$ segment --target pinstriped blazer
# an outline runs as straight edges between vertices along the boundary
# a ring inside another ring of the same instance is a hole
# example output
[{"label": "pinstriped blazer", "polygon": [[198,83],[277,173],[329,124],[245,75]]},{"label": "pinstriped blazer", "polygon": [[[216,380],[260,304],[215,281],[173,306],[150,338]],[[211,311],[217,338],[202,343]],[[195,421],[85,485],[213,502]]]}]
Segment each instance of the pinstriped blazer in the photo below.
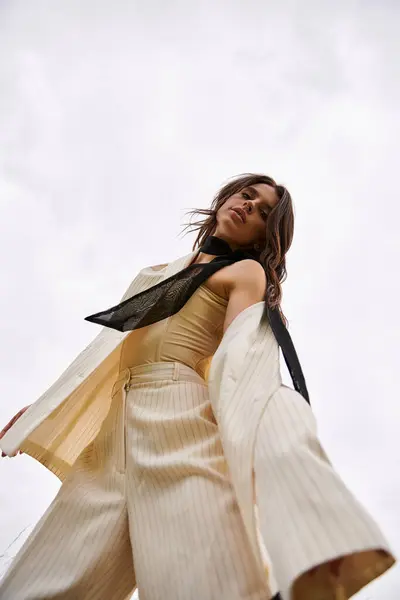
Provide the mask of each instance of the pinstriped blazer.
[{"label": "pinstriped blazer", "polygon": [[[252,463],[257,427],[268,399],[281,384],[279,364],[279,347],[268,325],[259,326],[265,302],[259,302],[240,313],[228,327],[216,352],[210,360],[207,376],[212,406],[220,429],[224,449],[243,519],[257,557],[259,551],[254,506],[252,476]],[[109,410],[111,399],[111,390],[118,373],[121,343],[128,334],[136,336],[138,348],[143,330],[123,332],[103,327],[97,337],[84,349],[59,378],[16,422],[0,441],[0,447],[9,456],[19,448],[40,462],[63,480],[80,453],[96,436]],[[123,300],[162,281],[189,265],[199,251],[195,251],[164,266],[159,271],[151,267],[143,269],[133,281],[123,296]]]},{"label": "pinstriped blazer", "polygon": [[[84,349],[55,382],[16,422],[0,441],[0,447],[6,454],[11,455],[19,448],[38,460],[63,480],[80,453],[96,436],[109,409],[111,390],[119,368],[119,358],[122,341],[128,334],[136,336],[138,348],[144,331],[140,329],[130,332],[121,332],[104,327],[93,341]],[[150,267],[141,270],[127,289],[121,301],[126,299],[158,283],[186,267],[199,252],[195,251],[164,266],[160,270]]]}]

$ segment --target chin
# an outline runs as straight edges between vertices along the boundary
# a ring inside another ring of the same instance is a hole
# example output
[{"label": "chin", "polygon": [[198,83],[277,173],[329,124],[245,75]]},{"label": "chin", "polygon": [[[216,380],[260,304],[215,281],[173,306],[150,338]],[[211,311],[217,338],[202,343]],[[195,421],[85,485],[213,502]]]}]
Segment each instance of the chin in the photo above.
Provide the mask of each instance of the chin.
[{"label": "chin", "polygon": [[220,223],[218,223],[219,235],[229,237],[233,241],[237,243],[241,243],[238,234],[238,228],[236,223],[232,219],[230,215],[226,215],[226,219],[225,217],[222,221],[222,218]]},{"label": "chin", "polygon": [[229,224],[224,224],[224,227],[220,227],[218,233],[214,233],[215,236],[224,238],[229,242],[227,243],[241,244],[240,240],[237,239],[237,232],[235,232],[233,227],[229,227]]}]

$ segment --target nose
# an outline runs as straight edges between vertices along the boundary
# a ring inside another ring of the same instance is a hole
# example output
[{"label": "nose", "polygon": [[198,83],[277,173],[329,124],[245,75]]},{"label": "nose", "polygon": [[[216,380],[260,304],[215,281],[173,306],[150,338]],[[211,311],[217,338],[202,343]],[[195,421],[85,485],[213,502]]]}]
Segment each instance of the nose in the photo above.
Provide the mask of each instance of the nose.
[{"label": "nose", "polygon": [[244,210],[250,214],[252,212],[253,208],[253,206],[252,201],[246,200],[244,204]]}]

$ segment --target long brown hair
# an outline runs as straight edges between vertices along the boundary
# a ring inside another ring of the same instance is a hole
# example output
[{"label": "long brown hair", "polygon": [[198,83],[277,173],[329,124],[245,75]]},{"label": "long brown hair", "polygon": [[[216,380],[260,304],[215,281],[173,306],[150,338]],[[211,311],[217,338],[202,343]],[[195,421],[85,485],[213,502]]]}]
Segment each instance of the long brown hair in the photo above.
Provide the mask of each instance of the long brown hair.
[{"label": "long brown hair", "polygon": [[213,235],[217,225],[216,215],[221,206],[225,203],[230,196],[239,192],[248,186],[262,183],[273,187],[278,197],[277,205],[269,212],[266,223],[265,244],[264,248],[256,248],[257,258],[264,268],[267,276],[267,289],[265,301],[270,308],[275,308],[279,311],[284,322],[287,326],[287,320],[283,314],[280,306],[282,299],[282,289],[281,285],[287,277],[286,262],[286,254],[292,243],[294,230],[294,211],[291,195],[285,187],[276,183],[271,177],[261,174],[246,173],[235,177],[228,183],[219,189],[213,199],[209,209],[191,209],[187,214],[204,216],[204,218],[194,222],[190,221],[183,229],[189,229],[188,233],[194,231],[199,231],[192,247],[193,251],[202,246],[208,236]]}]

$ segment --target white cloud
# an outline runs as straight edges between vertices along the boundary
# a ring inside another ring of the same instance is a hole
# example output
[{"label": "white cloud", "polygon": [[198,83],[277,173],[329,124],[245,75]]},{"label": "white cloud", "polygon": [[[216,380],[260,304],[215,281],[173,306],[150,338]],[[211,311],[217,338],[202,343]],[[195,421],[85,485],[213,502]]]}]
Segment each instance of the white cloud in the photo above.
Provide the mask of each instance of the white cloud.
[{"label": "white cloud", "polygon": [[[295,240],[288,259],[289,276],[284,288],[284,306],[305,371],[322,438],[343,477],[374,514],[398,552],[400,548],[397,418],[399,414],[397,384],[399,327],[396,316],[400,298],[398,278],[399,216],[397,172],[399,127],[398,2],[288,2],[275,3],[226,1],[197,3],[173,2],[60,2],[16,0],[0,7],[0,54],[8,58],[0,64],[0,248],[2,257],[1,338],[2,422],[39,395],[96,333],[94,326],[82,321],[85,315],[118,300],[132,276],[142,266],[166,261],[189,250],[194,237],[178,238],[184,210],[207,203],[226,178],[244,171],[263,171],[285,182],[293,193],[297,214]],[[26,456],[2,463],[0,551],[24,528],[37,520],[57,490],[57,481]],[[395,600],[400,592],[399,572],[397,566],[358,597]]]}]

